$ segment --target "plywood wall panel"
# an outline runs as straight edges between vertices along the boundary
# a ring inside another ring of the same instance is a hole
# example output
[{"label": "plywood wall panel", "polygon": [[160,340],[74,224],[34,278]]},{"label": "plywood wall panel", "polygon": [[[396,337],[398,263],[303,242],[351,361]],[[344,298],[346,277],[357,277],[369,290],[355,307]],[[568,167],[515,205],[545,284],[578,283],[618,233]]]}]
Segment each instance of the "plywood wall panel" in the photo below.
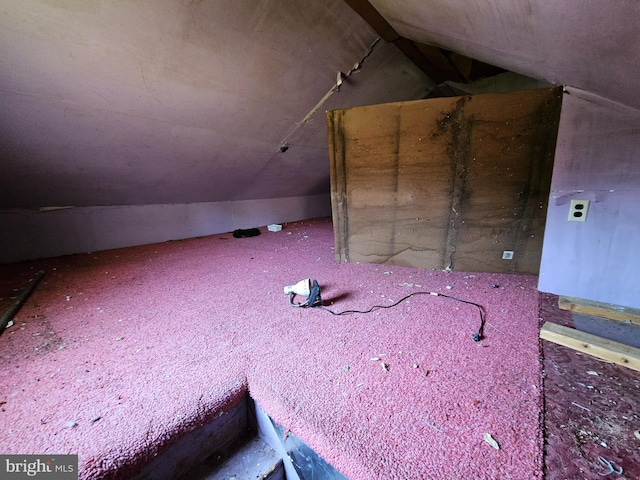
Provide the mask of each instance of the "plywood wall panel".
[{"label": "plywood wall panel", "polygon": [[450,197],[453,186],[446,138],[431,138],[432,131],[437,129],[433,117],[435,110],[439,113],[455,108],[455,102],[448,99],[436,99],[425,109],[425,102],[405,102],[328,112],[331,162],[332,195],[336,241],[336,256],[339,261],[353,261],[415,265],[432,269],[441,264],[446,254],[445,247],[451,206]]},{"label": "plywood wall panel", "polygon": [[[435,99],[328,111],[332,197],[337,260],[417,266],[434,269],[451,268],[470,271],[507,271],[536,273],[538,268],[559,108],[559,92],[556,88],[523,92]],[[514,250],[514,260],[505,262],[502,258],[502,250]]]},{"label": "plywood wall panel", "polygon": [[[537,274],[539,269],[546,212],[553,162],[553,157],[560,107],[559,92],[556,88],[530,91],[469,97],[465,105],[465,116],[467,120],[471,147],[466,180],[464,203],[461,207],[461,219],[457,237],[454,267],[459,270],[471,271],[512,272]],[[502,260],[503,251],[514,251],[513,260]]]}]

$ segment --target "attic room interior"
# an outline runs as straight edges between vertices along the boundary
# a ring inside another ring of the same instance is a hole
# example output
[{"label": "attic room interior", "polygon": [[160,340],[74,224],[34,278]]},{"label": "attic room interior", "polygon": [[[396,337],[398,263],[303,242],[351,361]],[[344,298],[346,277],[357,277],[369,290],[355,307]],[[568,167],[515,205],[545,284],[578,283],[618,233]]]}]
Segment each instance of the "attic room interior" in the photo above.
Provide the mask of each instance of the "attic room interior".
[{"label": "attic room interior", "polygon": [[160,0],[153,1],[11,0],[0,3],[0,167],[4,177],[0,197],[0,469],[2,478],[24,478],[29,468],[80,479],[550,479],[640,478],[640,213],[635,207],[640,198],[640,48],[638,2],[507,0],[288,0]]}]

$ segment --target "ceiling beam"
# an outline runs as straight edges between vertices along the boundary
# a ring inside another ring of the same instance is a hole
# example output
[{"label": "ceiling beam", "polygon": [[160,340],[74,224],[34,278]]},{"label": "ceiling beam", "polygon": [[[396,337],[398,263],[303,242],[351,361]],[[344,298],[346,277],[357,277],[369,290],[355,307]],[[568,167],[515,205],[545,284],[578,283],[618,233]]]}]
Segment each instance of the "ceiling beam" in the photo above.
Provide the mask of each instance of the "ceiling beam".
[{"label": "ceiling beam", "polygon": [[[468,57],[450,52],[435,46],[417,43],[399,35],[395,30],[368,0],[344,0],[347,4],[371,26],[383,40],[393,44],[419,68],[437,84],[449,81],[460,83],[467,83],[476,79],[502,72],[503,70],[474,60]],[[476,68],[483,66],[489,68]]]},{"label": "ceiling beam", "polygon": [[346,3],[372,27],[382,39],[388,42],[392,42],[401,37],[399,35],[395,30],[377,10],[370,4],[368,0],[345,0]]},{"label": "ceiling beam", "polygon": [[457,68],[439,48],[422,44],[418,45],[412,41],[404,37],[400,37],[392,42],[398,49],[410,59],[437,84],[447,81],[466,83],[467,79],[459,72]]}]

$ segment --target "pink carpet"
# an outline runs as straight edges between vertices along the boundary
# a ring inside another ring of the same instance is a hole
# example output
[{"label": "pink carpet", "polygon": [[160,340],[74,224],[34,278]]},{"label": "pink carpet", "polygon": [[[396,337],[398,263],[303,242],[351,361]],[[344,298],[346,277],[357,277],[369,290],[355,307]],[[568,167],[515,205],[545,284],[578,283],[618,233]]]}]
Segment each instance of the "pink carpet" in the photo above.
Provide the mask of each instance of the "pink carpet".
[{"label": "pink carpet", "polygon": [[[236,239],[229,234],[0,267],[0,295],[4,309],[11,289],[21,287],[40,268],[48,273],[0,340],[3,368],[0,372],[0,440],[4,454],[78,453],[82,478],[128,478],[185,432],[213,418],[247,389],[264,410],[352,480],[389,479],[542,479],[541,392],[537,278],[529,276],[447,272],[381,265],[334,263],[333,232],[329,219],[287,224],[281,232],[264,232],[260,237]],[[486,310],[485,339],[477,344],[471,337],[480,324],[476,307],[429,295],[415,296],[392,309],[336,317],[322,310],[290,307],[282,288],[310,276],[321,283],[323,300],[334,310],[362,309],[391,303],[414,291],[434,291],[482,304]],[[482,439],[487,432],[501,445],[498,451]]]}]

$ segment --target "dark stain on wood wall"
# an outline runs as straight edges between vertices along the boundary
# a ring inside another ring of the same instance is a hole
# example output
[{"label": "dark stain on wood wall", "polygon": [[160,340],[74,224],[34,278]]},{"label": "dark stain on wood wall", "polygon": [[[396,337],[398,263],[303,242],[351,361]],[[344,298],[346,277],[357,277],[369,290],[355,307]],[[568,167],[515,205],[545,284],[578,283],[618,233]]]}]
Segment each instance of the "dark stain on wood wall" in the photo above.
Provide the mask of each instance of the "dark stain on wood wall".
[{"label": "dark stain on wood wall", "polygon": [[[328,111],[329,147],[333,214],[337,260],[382,263],[468,271],[538,273],[561,101],[561,88],[506,93],[432,99]],[[503,260],[503,251],[514,251],[512,260]]]}]

